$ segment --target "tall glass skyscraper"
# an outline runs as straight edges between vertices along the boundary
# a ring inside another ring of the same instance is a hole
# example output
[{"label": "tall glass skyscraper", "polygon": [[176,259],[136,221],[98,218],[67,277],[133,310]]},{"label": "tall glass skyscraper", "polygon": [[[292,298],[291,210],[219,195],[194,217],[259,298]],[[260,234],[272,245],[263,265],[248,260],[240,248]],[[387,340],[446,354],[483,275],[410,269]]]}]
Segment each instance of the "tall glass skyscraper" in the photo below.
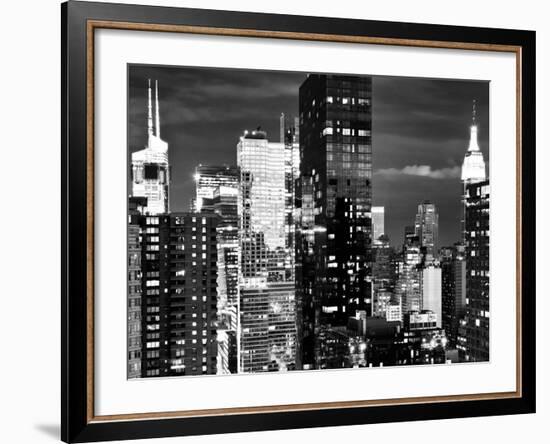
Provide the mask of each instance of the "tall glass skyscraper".
[{"label": "tall glass skyscraper", "polygon": [[355,315],[357,310],[366,310],[368,314],[372,313],[372,291],[370,267],[370,254],[372,239],[371,208],[372,194],[372,118],[372,79],[368,77],[311,74],[300,87],[299,96],[301,162],[300,167],[302,188],[301,192],[302,218],[309,218],[306,200],[312,199],[312,220],[300,222],[302,239],[298,246],[301,264],[302,300],[301,305],[304,319],[303,364],[308,367],[319,367],[319,353],[323,346],[320,342],[320,327],[347,326],[348,318]]},{"label": "tall glass skyscraper", "polygon": [[289,243],[287,206],[291,204],[288,198],[286,170],[289,157],[284,143],[270,143],[265,132],[255,131],[244,133],[237,146],[237,160],[240,173],[240,182],[238,198],[239,232],[241,260],[239,276],[239,328],[238,343],[240,372],[252,372],[293,369],[296,362],[296,311],[293,249]]},{"label": "tall glass skyscraper", "polygon": [[419,239],[421,247],[425,248],[425,253],[433,258],[437,256],[438,250],[439,217],[436,206],[433,203],[426,201],[421,204],[419,204],[415,220],[415,234]]}]

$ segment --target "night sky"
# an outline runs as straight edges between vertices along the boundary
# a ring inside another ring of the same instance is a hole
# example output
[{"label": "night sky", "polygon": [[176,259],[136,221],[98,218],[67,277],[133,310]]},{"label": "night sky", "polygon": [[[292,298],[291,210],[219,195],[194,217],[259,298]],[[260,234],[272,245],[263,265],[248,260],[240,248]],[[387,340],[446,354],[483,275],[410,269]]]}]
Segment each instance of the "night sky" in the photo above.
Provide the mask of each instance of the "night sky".
[{"label": "night sky", "polygon": [[[489,145],[489,86],[488,82],[373,76],[373,205],[385,206],[385,230],[394,246],[402,245],[404,226],[413,224],[417,204],[429,199],[438,207],[440,223],[440,246],[450,245],[459,240],[461,183],[460,167],[468,145],[473,99],[477,100],[477,117],[480,146],[487,164]],[[271,141],[279,142],[279,117],[282,112],[289,117],[298,116],[298,90],[308,73],[202,68],[143,66],[129,66],[129,151],[133,152],[145,148],[147,135],[147,78],[157,79],[159,83],[161,138],[169,143],[169,158],[172,169],[171,211],[186,211],[195,192],[193,176],[197,164],[236,164],[236,145],[244,129],[263,128]]]}]

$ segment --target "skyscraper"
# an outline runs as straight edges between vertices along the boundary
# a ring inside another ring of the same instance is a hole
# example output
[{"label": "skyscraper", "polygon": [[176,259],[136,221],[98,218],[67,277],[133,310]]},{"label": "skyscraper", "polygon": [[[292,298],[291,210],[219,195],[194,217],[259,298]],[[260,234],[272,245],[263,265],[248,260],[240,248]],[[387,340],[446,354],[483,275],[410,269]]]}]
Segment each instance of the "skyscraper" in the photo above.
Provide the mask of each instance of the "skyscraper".
[{"label": "skyscraper", "polygon": [[433,312],[436,316],[436,326],[441,329],[442,323],[442,275],[440,265],[438,261],[430,261],[432,262],[425,263],[421,271],[421,288],[422,300],[421,309]]},{"label": "skyscraper", "polygon": [[169,277],[168,250],[162,247],[169,244],[169,216],[164,215],[164,217],[148,215],[142,219],[142,255],[141,259],[142,279],[142,298],[141,303],[142,323],[141,327],[142,341],[142,377],[155,377],[168,375],[169,343]]},{"label": "skyscraper", "polygon": [[215,374],[217,367],[217,287],[217,257],[216,230],[219,217],[212,213],[173,213],[168,215],[146,216],[143,227],[142,266],[143,271],[142,288],[142,377],[157,376]]},{"label": "skyscraper", "polygon": [[218,319],[219,357],[218,362],[220,373],[234,373],[238,372],[237,363],[237,349],[236,338],[238,327],[239,268],[240,260],[239,255],[238,218],[238,186],[236,182],[235,186],[220,185],[215,189],[212,201],[213,211],[220,217],[217,229],[218,263],[218,274],[217,278],[218,288]]},{"label": "skyscraper", "polygon": [[443,248],[441,256],[442,280],[442,326],[446,333],[451,348],[456,347],[457,343],[459,324],[464,315],[466,299],[466,262],[464,256],[464,247],[460,244],[453,247]]},{"label": "skyscraper", "polygon": [[195,211],[212,211],[213,207],[214,192],[219,187],[224,187],[237,189],[238,178],[238,172],[236,167],[223,165],[198,165],[195,170],[196,195],[195,206]]},{"label": "skyscraper", "polygon": [[485,361],[489,360],[489,222],[490,185],[488,180],[481,182],[474,183],[466,186],[465,202],[466,206],[465,223],[466,245],[466,290],[465,323],[464,327],[465,333],[465,360],[472,361]]},{"label": "skyscraper", "polygon": [[377,243],[380,237],[385,234],[384,217],[385,219],[385,210],[383,206],[372,206],[372,215],[373,237],[373,243]]},{"label": "skyscraper", "polygon": [[[304,365],[316,365],[309,361],[313,355],[318,357],[321,345],[317,339],[321,326],[346,326],[349,317],[354,315],[357,310],[366,310],[368,314],[372,313],[372,291],[370,265],[370,252],[372,240],[371,208],[372,196],[372,144],[371,139],[372,81],[370,77],[310,74],[300,88],[299,95],[301,164],[300,169],[303,184],[312,189],[300,191],[311,193],[313,208],[313,220],[306,231],[302,222],[302,235],[310,240],[300,251],[303,297],[301,306],[308,321],[304,336],[316,338],[309,344],[317,350],[313,352],[304,350]],[[305,204],[302,196],[302,211]]]},{"label": "skyscraper", "polygon": [[401,305],[403,315],[411,311],[420,311],[422,306],[421,273],[421,265],[423,261],[423,256],[417,237],[415,241],[411,239],[409,243],[404,245],[403,250],[403,257],[395,289],[395,298]]},{"label": "skyscraper", "polygon": [[466,188],[470,184],[480,182],[487,179],[484,159],[478,143],[478,128],[476,120],[476,102],[474,99],[472,110],[472,123],[470,127],[470,138],[468,148],[464,158],[461,172],[462,190],[462,216],[461,225],[462,239],[464,244],[465,238]]},{"label": "skyscraper", "polygon": [[435,205],[428,201],[426,201],[421,204],[419,204],[415,220],[415,234],[419,239],[421,247],[425,248],[425,253],[433,258],[436,257],[438,248],[438,242],[439,220],[438,213]]},{"label": "skyscraper", "polygon": [[296,312],[294,270],[293,263],[294,250],[290,248],[287,223],[288,218],[287,162],[286,144],[269,142],[264,131],[245,132],[237,146],[237,159],[240,172],[240,182],[238,198],[239,230],[241,261],[239,276],[239,339],[239,372],[251,372],[293,369],[296,361]]},{"label": "skyscraper", "polygon": [[128,212],[128,228],[127,232],[128,242],[128,246],[127,250],[128,254],[128,327],[127,335],[128,347],[128,368],[127,375],[129,379],[136,378],[141,376],[142,343],[142,332],[141,328],[142,318],[141,308],[142,302],[142,241],[143,237],[142,228],[144,218],[143,211],[147,204],[147,199],[142,197],[135,198],[131,197],[129,201]]},{"label": "skyscraper", "polygon": [[169,212],[170,205],[169,198],[170,169],[168,155],[168,144],[160,138],[160,118],[158,88],[158,82],[155,80],[155,117],[153,121],[153,106],[150,80],[148,80],[148,118],[147,122],[148,136],[147,146],[143,149],[132,153],[131,157],[132,169],[132,197],[147,197],[147,206],[144,210],[146,214],[155,215]]}]

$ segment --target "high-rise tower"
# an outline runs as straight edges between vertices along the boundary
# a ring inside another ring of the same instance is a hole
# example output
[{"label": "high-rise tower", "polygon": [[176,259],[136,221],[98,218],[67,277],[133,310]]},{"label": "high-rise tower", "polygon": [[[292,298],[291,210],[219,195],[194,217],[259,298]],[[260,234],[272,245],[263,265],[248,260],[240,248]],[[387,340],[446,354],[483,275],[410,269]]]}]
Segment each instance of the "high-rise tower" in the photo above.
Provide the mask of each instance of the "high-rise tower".
[{"label": "high-rise tower", "polygon": [[478,127],[476,119],[476,102],[474,99],[472,110],[472,123],[470,127],[470,139],[468,148],[464,158],[461,175],[462,187],[462,210],[461,225],[462,239],[464,242],[465,224],[465,203],[466,187],[471,184],[483,181],[487,179],[484,159],[478,143]]},{"label": "high-rise tower", "polygon": [[372,206],[372,219],[373,241],[376,245],[379,241],[380,236],[385,235],[385,227],[384,223],[385,217],[385,210],[384,206]]},{"label": "high-rise tower", "polygon": [[287,199],[288,189],[286,144],[269,142],[265,132],[259,130],[244,133],[237,146],[237,156],[240,178],[238,197],[239,215],[239,238],[241,258],[241,266],[239,270],[239,372],[252,372],[293,369],[296,362],[296,317],[293,249],[288,234],[288,206],[292,203]]},{"label": "high-rise tower", "polygon": [[490,231],[489,219],[490,197],[490,187],[489,180],[472,184],[466,186],[466,211],[465,218],[466,248],[466,293],[465,316],[463,324],[464,339],[462,352],[466,361],[489,361],[489,286],[490,272],[489,265]]},{"label": "high-rise tower", "polygon": [[[346,326],[349,317],[355,315],[357,310],[366,310],[368,314],[372,314],[372,286],[370,269],[372,236],[371,212],[372,194],[372,116],[372,78],[365,76],[351,76],[310,74],[300,88],[299,95],[301,164],[301,196],[297,199],[301,204],[301,240],[298,244],[301,266],[303,329],[303,364],[308,367],[320,365],[319,354],[322,347],[321,328],[335,328]],[[325,338],[331,337],[333,333],[326,333]]]},{"label": "high-rise tower", "polygon": [[420,242],[420,246],[425,248],[425,254],[433,258],[437,255],[438,245],[438,235],[439,219],[436,205],[428,201],[426,201],[421,204],[419,204],[415,220],[415,235],[418,236]]},{"label": "high-rise tower", "polygon": [[160,119],[158,85],[158,81],[155,81],[154,119],[153,115],[153,107],[151,83],[149,78],[148,83],[148,116],[147,120],[148,138],[147,145],[144,149],[134,152],[131,157],[132,167],[132,197],[147,197],[147,205],[144,210],[145,214],[156,215],[169,212],[169,194],[170,172],[168,157],[168,144],[160,138]]}]

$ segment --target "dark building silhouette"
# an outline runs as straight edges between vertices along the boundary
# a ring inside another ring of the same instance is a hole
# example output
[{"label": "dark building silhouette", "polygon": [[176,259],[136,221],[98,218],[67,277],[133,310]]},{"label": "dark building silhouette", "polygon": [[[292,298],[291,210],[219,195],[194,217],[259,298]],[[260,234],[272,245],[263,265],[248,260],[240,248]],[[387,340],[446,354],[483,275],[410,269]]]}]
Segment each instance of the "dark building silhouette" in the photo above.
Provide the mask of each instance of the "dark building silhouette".
[{"label": "dark building silhouette", "polygon": [[[300,166],[301,179],[302,237],[301,245],[297,249],[300,255],[302,280],[302,315],[304,322],[302,359],[304,366],[318,366],[320,349],[325,349],[318,335],[320,327],[332,327],[345,326],[349,316],[357,310],[372,312],[372,294],[370,256],[372,237],[371,211],[372,195],[372,142],[371,138],[372,122],[372,79],[368,77],[311,74],[300,87],[299,96],[301,161]],[[325,329],[322,336],[334,339]],[[322,365],[332,365],[326,362]]]},{"label": "dark building silhouette", "polygon": [[457,345],[460,320],[464,317],[466,300],[466,263],[464,255],[464,247],[459,244],[452,247],[446,247],[441,249],[442,289],[442,326],[446,333],[449,343],[449,348],[455,348]]},{"label": "dark building silhouette", "polygon": [[217,254],[216,231],[219,217],[212,213],[173,213],[169,215],[145,216],[142,228],[142,296],[142,377],[212,374],[216,374],[217,360],[216,324],[217,320]]},{"label": "dark building silhouette", "polygon": [[490,189],[489,181],[487,180],[465,186],[465,206],[466,272],[466,299],[464,328],[465,342],[464,359],[468,361],[489,361],[489,211]]}]

